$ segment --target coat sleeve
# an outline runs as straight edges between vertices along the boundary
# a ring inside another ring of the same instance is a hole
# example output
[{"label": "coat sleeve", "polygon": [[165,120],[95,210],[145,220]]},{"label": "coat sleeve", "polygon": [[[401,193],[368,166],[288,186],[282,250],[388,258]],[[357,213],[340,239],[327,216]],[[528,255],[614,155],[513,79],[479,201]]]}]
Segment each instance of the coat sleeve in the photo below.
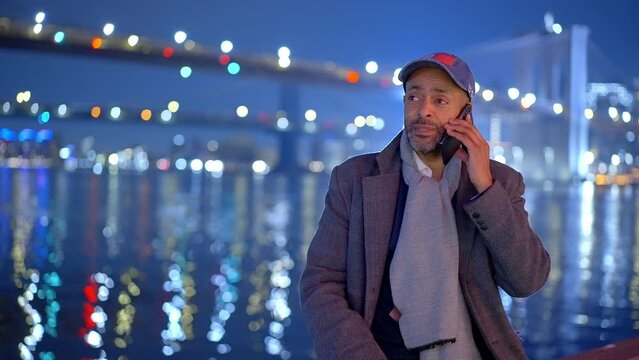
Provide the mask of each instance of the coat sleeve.
[{"label": "coat sleeve", "polygon": [[317,359],[385,359],[384,355],[374,339],[367,323],[359,313],[350,308],[347,300],[346,287],[347,241],[348,243],[350,196],[350,179],[340,183],[339,178],[340,167],[338,166],[333,171],[325,201],[325,208],[320,219],[317,231],[311,242],[307,256],[307,263],[301,278],[300,291],[302,310],[313,341]]},{"label": "coat sleeve", "polygon": [[527,297],[542,288],[548,277],[550,270],[550,257],[543,245],[542,241],[534,232],[530,226],[527,212],[524,207],[525,202],[523,195],[525,188],[521,174],[513,172],[513,181],[503,181],[495,180],[494,184],[477,198],[464,205],[464,209],[477,228],[490,252],[495,271],[496,284],[512,297]]}]

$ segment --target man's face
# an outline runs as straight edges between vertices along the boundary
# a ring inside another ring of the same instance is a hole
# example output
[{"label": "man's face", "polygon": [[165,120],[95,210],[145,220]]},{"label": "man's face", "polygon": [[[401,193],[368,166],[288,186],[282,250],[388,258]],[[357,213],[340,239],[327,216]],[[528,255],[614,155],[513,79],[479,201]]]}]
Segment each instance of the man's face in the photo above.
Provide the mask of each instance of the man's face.
[{"label": "man's face", "polygon": [[446,72],[440,69],[424,67],[417,70],[412,73],[406,84],[406,93],[404,97],[404,125],[411,147],[419,154],[427,154],[432,152],[439,151],[439,142],[445,134],[443,125],[457,116],[463,107],[469,100],[465,92],[455,84]]}]

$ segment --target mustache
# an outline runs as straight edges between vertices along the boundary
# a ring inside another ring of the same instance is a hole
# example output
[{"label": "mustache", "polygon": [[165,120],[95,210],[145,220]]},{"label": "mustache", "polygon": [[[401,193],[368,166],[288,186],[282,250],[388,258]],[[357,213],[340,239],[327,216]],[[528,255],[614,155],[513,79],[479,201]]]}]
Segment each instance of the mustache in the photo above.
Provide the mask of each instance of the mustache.
[{"label": "mustache", "polygon": [[420,118],[414,119],[416,120],[411,123],[411,127],[413,125],[428,125],[434,127],[438,129],[443,128],[441,125],[431,120],[419,117]]}]

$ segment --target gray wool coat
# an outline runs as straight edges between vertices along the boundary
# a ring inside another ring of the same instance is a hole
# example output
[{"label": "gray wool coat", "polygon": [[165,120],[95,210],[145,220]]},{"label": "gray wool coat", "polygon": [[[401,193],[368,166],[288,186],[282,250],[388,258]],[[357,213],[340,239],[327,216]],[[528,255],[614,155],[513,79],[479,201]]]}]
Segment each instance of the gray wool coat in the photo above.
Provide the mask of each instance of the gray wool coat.
[{"label": "gray wool coat", "polygon": [[[311,334],[318,359],[335,359],[358,360],[385,359],[370,330],[379,294],[393,223],[401,171],[399,148],[400,133],[379,153],[356,156],[336,167],[332,173],[322,215],[315,235],[309,247],[306,266],[301,277],[300,287],[302,311]],[[460,246],[459,279],[466,304],[489,348],[498,359],[519,359],[526,358],[521,340],[511,327],[501,302],[498,286],[513,297],[526,297],[539,290],[546,282],[550,269],[550,258],[540,239],[530,227],[523,197],[524,187],[522,175],[506,165],[491,161],[491,170],[495,183],[479,197],[470,201],[477,193],[469,179],[465,164],[462,168],[460,183],[453,206],[455,212]]]}]

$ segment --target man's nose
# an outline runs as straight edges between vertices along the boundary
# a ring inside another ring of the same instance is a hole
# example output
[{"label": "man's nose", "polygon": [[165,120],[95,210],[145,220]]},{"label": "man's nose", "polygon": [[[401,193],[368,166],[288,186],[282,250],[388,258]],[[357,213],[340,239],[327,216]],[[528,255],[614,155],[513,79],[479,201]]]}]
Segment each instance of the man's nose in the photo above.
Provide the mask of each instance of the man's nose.
[{"label": "man's nose", "polygon": [[423,118],[427,118],[432,116],[432,105],[425,101],[419,109],[418,113],[419,117]]}]

